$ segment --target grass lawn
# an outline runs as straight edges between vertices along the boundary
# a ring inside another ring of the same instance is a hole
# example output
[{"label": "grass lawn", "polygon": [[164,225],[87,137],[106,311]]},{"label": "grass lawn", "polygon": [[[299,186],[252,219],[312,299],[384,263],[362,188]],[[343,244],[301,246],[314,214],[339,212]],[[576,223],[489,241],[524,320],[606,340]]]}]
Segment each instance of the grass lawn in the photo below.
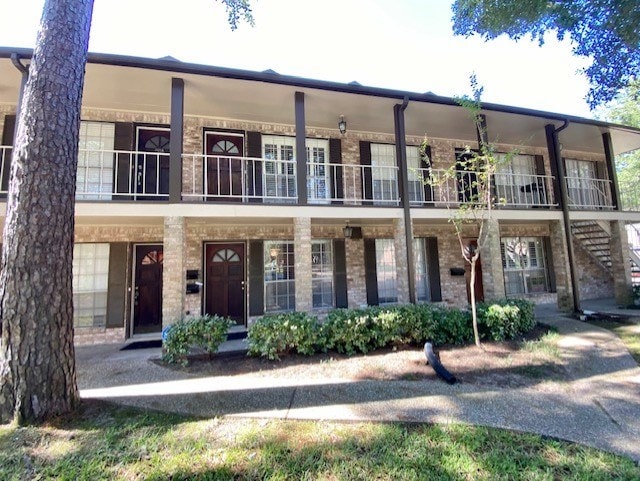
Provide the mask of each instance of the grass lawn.
[{"label": "grass lawn", "polygon": [[640,480],[640,469],[630,460],[585,447],[532,435],[465,425],[425,425],[276,421],[237,419],[201,420],[174,415],[123,408],[100,402],[84,403],[76,414],[60,418],[46,425],[25,427],[0,426],[0,480],[168,480],[226,479],[285,480],[415,480],[463,479],[590,480]]},{"label": "grass lawn", "polygon": [[606,320],[589,320],[588,322],[603,328],[613,331],[623,342],[636,362],[640,364],[640,334],[633,324],[623,323]]}]

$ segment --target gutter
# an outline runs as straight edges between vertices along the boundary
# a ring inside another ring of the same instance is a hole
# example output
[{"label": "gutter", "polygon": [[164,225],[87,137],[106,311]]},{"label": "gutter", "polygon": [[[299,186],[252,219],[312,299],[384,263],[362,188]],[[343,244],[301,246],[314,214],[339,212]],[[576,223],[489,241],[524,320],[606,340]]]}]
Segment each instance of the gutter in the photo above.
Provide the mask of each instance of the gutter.
[{"label": "gutter", "polygon": [[567,251],[571,281],[574,314],[581,312],[580,305],[580,297],[577,272],[573,247],[569,206],[569,201],[567,189],[565,167],[562,158],[559,140],[559,134],[568,127],[570,122],[568,118],[565,118],[561,126],[553,130],[553,147],[555,152],[556,168],[558,173],[562,212],[563,216],[563,222],[565,229],[565,237],[567,245]]}]

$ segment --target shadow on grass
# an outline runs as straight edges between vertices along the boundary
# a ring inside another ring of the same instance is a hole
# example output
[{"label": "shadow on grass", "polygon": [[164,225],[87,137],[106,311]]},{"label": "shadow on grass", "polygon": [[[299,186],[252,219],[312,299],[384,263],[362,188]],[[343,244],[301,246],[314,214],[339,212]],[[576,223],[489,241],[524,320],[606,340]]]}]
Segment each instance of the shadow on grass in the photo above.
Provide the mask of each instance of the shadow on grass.
[{"label": "shadow on grass", "polygon": [[60,418],[42,427],[33,426],[0,432],[0,479],[143,479],[147,480],[306,479],[600,479],[638,479],[640,471],[630,460],[572,444],[531,435],[487,428],[457,425],[440,426],[393,423],[349,423],[231,420],[204,420],[117,407],[102,402],[88,402],[76,414]]}]

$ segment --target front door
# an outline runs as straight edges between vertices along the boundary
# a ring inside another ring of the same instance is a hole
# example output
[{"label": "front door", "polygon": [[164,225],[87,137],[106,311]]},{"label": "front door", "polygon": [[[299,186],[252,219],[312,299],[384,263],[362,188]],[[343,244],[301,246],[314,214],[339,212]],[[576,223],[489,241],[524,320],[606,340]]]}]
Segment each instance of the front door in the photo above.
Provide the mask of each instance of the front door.
[{"label": "front door", "polygon": [[[169,192],[169,173],[170,131],[164,128],[150,127],[138,127],[137,132],[137,154],[134,190],[141,200],[152,200],[167,199]],[[162,197],[156,194],[163,194]]]},{"label": "front door", "polygon": [[230,318],[238,324],[243,325],[245,320],[244,259],[244,244],[205,244],[206,281],[205,314],[217,315]]},{"label": "front door", "polygon": [[206,194],[212,198],[222,198],[227,201],[242,201],[243,191],[242,158],[244,151],[244,137],[240,134],[212,132],[205,132],[205,149],[207,157],[205,174],[206,182]]},{"label": "front door", "polygon": [[163,249],[163,245],[135,245],[135,252],[134,280],[133,311],[133,335],[160,332],[162,327]]}]

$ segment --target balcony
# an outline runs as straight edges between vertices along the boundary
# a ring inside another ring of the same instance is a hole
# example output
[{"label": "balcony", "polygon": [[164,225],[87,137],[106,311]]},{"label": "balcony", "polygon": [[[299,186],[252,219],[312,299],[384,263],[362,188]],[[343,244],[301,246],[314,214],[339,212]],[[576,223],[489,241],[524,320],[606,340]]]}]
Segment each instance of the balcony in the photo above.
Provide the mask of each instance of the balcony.
[{"label": "balcony", "polygon": [[[297,165],[296,160],[277,160],[253,157],[229,157],[198,154],[182,154],[182,199],[186,202],[208,202],[298,204]],[[169,201],[169,153],[114,150],[79,150],[76,199],[80,201]],[[307,167],[307,203],[313,205],[332,205],[397,207],[401,205],[399,190],[399,169],[395,166],[362,165],[308,162]],[[435,169],[411,169],[408,175],[409,199],[412,207],[431,207],[440,208],[456,206],[472,197],[477,173],[459,170],[455,177],[439,183],[446,171]],[[500,207],[509,209],[548,208],[558,207],[553,188],[554,176],[501,173],[494,175],[494,196],[501,200]],[[570,208],[574,210],[612,210],[611,182],[607,180],[581,177],[566,177],[566,182]],[[12,146],[0,146],[0,195],[8,192],[9,169]],[[640,186],[630,191],[626,189],[621,193],[623,210],[640,212]],[[435,179],[433,183],[425,182],[429,178]]]}]

